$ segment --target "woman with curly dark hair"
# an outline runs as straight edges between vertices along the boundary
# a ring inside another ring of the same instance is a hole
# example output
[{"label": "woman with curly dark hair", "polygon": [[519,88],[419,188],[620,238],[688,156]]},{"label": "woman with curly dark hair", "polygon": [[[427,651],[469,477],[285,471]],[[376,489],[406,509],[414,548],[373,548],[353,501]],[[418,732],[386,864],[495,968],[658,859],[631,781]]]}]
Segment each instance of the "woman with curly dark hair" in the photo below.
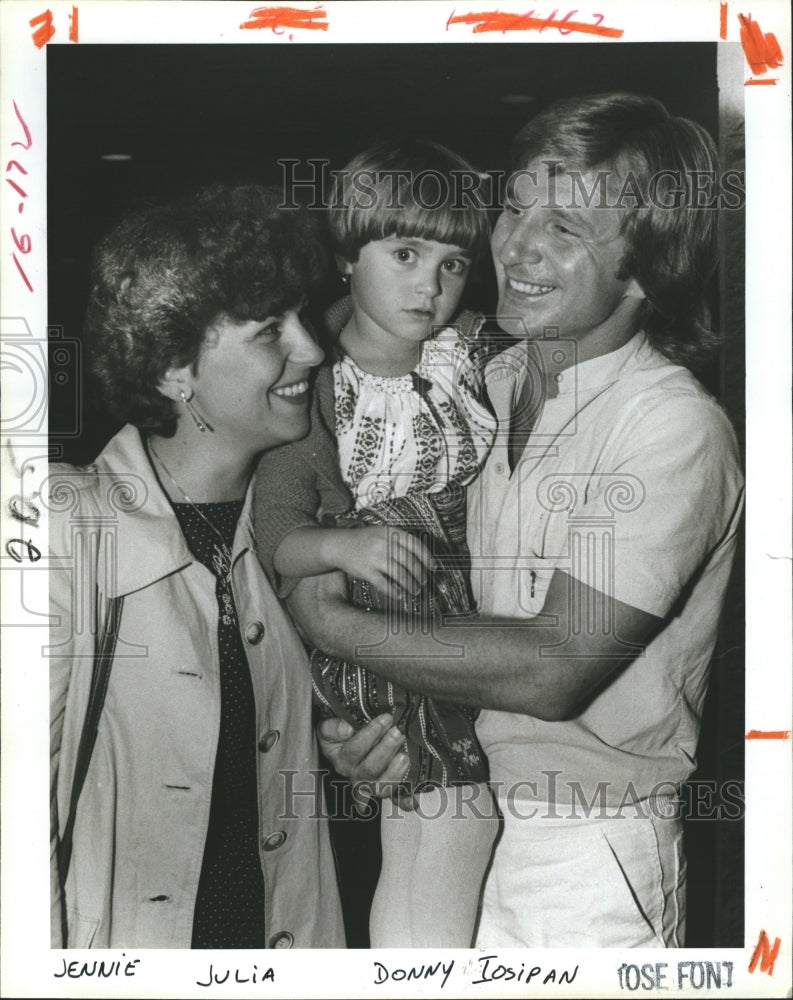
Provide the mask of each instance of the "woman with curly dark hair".
[{"label": "woman with curly dark hair", "polygon": [[51,594],[52,926],[53,946],[211,948],[342,947],[344,943],[335,873],[320,797],[302,795],[318,765],[311,719],[310,675],[301,643],[259,566],[252,533],[250,479],[260,453],[308,433],[309,373],[323,355],[300,319],[306,296],[325,274],[325,255],[312,224],[300,213],[279,211],[277,192],[251,186],[206,190],[177,204],[149,206],[127,216],[99,245],[87,318],[90,350],[108,412],[127,423],[90,467],[54,467],[49,484]]}]

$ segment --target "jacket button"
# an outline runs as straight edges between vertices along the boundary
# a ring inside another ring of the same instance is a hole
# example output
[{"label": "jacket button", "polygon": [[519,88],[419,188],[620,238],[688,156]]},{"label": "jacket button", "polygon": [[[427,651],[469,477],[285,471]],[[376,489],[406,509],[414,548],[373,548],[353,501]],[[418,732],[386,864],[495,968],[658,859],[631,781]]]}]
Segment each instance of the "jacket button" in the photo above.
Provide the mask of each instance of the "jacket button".
[{"label": "jacket button", "polygon": [[294,943],[294,937],[290,932],[282,931],[272,936],[270,940],[270,947],[277,949],[291,948]]},{"label": "jacket button", "polygon": [[280,738],[280,732],[276,730],[270,730],[258,741],[258,748],[261,753],[267,753],[277,744]]},{"label": "jacket button", "polygon": [[267,836],[263,841],[263,849],[266,851],[274,851],[281,847],[287,839],[286,833],[282,831],[277,831]]},{"label": "jacket button", "polygon": [[246,626],[245,633],[245,637],[248,643],[255,645],[262,641],[265,630],[263,623],[260,621],[253,621]]}]

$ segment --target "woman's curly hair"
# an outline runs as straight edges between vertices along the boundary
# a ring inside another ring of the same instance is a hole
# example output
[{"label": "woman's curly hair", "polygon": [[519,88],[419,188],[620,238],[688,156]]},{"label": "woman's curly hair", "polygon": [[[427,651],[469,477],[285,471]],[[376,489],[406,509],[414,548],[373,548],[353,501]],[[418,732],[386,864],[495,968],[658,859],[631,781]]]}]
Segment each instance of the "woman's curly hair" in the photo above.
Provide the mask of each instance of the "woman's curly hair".
[{"label": "woman's curly hair", "polygon": [[169,368],[196,364],[207,331],[221,315],[236,323],[264,319],[300,304],[328,274],[329,254],[320,229],[304,211],[279,208],[280,190],[251,185],[236,187],[217,186],[204,189],[174,203],[151,204],[128,213],[96,247],[85,331],[93,368],[104,403],[113,416],[147,431],[171,437],[177,428],[172,403],[156,388]]}]

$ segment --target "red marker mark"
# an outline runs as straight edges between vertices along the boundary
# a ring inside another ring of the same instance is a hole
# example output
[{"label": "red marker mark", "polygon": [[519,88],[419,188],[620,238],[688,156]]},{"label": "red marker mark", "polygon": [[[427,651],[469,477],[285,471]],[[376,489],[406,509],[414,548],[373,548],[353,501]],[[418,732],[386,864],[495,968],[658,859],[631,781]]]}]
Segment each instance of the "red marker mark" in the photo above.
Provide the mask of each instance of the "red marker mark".
[{"label": "red marker mark", "polygon": [[17,105],[15,101],[12,101],[15,113],[24,131],[25,137],[27,141],[26,145],[20,141],[15,141],[11,143],[12,148],[18,146],[26,150],[30,149],[32,145],[32,139],[30,131],[26,123],[22,117]]},{"label": "red marker mark", "polygon": [[53,13],[48,9],[42,13],[29,21],[30,27],[37,27],[32,36],[36,48],[41,49],[55,35],[55,29],[53,25]]},{"label": "red marker mark", "polygon": [[18,260],[16,254],[12,254],[12,258],[17,268],[19,273],[28,289],[31,293],[34,291],[33,287],[24,270]]},{"label": "red marker mark", "polygon": [[6,182],[10,184],[20,195],[21,197],[25,198],[29,195],[17,184],[13,180],[9,178],[5,178]]},{"label": "red marker mark", "polygon": [[77,43],[79,40],[78,36],[79,32],[79,14],[77,6],[72,6],[72,12],[69,17],[69,22],[70,24],[68,37],[71,42]]},{"label": "red marker mark", "polygon": [[621,38],[624,30],[602,26],[603,15],[599,14],[592,15],[598,19],[596,24],[569,20],[576,11],[571,11],[561,19],[555,19],[556,10],[547,18],[535,17],[533,10],[524,15],[496,11],[472,13],[461,15],[452,14],[447,21],[447,31],[451,24],[473,24],[473,33],[500,31],[504,34],[508,31],[528,31],[532,30],[543,31],[549,28],[558,28],[563,35],[573,32],[595,35],[602,37]]},{"label": "red marker mark", "polygon": [[791,738],[791,731],[770,731],[750,730],[745,737],[746,740],[762,739],[779,739],[783,740]]},{"label": "red marker mark", "polygon": [[[19,147],[25,150],[29,150],[33,143],[30,131],[15,101],[12,100],[14,111],[24,133],[25,141],[17,140],[11,143],[11,147]],[[32,251],[32,241],[29,234],[17,234],[15,227],[11,227],[10,232],[16,249],[24,256]],[[33,287],[16,253],[12,252],[11,256],[16,267],[28,290],[32,293]],[[27,170],[17,159],[12,159],[7,162],[6,173],[15,167],[24,175],[28,174]],[[27,193],[10,177],[5,177],[6,182],[24,199],[28,197]],[[42,15],[30,22],[31,26],[38,21],[46,20],[46,15]],[[18,206],[19,214],[23,211],[24,203],[20,202]],[[51,26],[51,13],[49,22]],[[42,45],[47,43],[42,41]]]},{"label": "red marker mark", "polygon": [[750,78],[744,82],[744,86],[767,85],[775,86],[779,78],[770,78],[762,79]]},{"label": "red marker mark", "polygon": [[11,227],[11,234],[15,245],[22,254],[27,254],[31,252],[32,248],[32,241],[29,234],[22,234],[20,237],[16,232],[14,227]]},{"label": "red marker mark", "polygon": [[727,40],[727,21],[728,5],[725,1],[720,4],[720,28],[719,37],[723,40]]},{"label": "red marker mark", "polygon": [[769,68],[777,68],[784,59],[778,42],[773,33],[763,34],[757,22],[751,19],[751,15],[747,16],[739,14],[738,18],[741,25],[741,42],[747,62],[753,74],[764,74]]},{"label": "red marker mark", "polygon": [[753,973],[759,961],[760,963],[760,971],[766,972],[769,976],[773,974],[774,965],[780,948],[780,938],[777,937],[772,948],[767,934],[765,930],[761,930],[758,941],[751,958],[748,968],[749,973]]},{"label": "red marker mark", "polygon": [[270,29],[277,34],[283,34],[285,29],[327,30],[327,12],[321,7],[316,7],[312,10],[283,6],[263,7],[252,10],[251,19],[240,24],[240,29]]}]

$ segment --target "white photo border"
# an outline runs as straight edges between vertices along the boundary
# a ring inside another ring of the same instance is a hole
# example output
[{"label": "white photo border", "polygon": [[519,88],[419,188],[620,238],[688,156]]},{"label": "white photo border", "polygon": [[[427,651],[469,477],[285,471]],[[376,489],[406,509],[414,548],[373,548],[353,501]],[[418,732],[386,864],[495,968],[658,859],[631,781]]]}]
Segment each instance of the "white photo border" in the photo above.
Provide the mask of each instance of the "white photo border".
[{"label": "white photo border", "polygon": [[[69,45],[75,7],[79,12],[79,43],[290,45],[289,31],[240,29],[262,3],[120,0],[5,0],[0,6],[2,49],[0,119],[3,178],[25,188],[24,208],[14,184],[2,185],[0,347],[2,351],[2,633],[2,994],[6,996],[101,997],[230,996],[326,997],[403,996],[612,996],[620,993],[619,966],[668,963],[668,990],[678,996],[777,997],[791,990],[791,538],[790,459],[791,454],[790,13],[787,2],[759,0],[748,9],[733,0],[674,2],[611,0],[574,12],[576,22],[620,28],[621,39],[584,34],[563,36],[557,29],[473,35],[470,25],[448,22],[453,15],[495,10],[491,3],[400,2],[290,4],[318,18],[325,12],[327,29],[295,29],[301,45],[417,42],[537,45],[564,40],[601,45],[658,41],[711,42],[738,43],[742,13],[777,38],[785,60],[769,74],[775,85],[751,84],[752,70],[746,65],[746,467],[746,731],[782,734],[782,738],[746,740],[746,865],[745,939],[743,948],[659,952],[619,950],[499,952],[499,961],[515,970],[515,978],[475,984],[481,966],[475,952],[312,952],[212,953],[215,971],[232,973],[225,983],[202,987],[210,960],[199,952],[132,950],[102,953],[107,962],[119,962],[117,972],[106,979],[61,977],[65,961],[93,962],[97,955],[49,949],[49,874],[46,862],[47,668],[40,651],[47,642],[47,559],[17,561],[9,555],[5,542],[22,534],[46,554],[46,519],[34,531],[9,515],[9,497],[34,491],[47,462],[46,383],[47,295],[46,53],[33,42],[33,32],[48,25],[47,11],[55,30],[47,45]],[[678,987],[677,962],[730,963],[730,984],[719,989]],[[773,974],[748,968],[762,931],[781,942]],[[415,969],[441,963],[439,976],[378,981],[377,960],[387,969]],[[578,968],[574,988],[558,982],[560,971]],[[541,968],[529,984],[516,971]],[[526,14],[525,4],[502,4],[517,15]],[[551,17],[552,3],[540,12]]]}]

